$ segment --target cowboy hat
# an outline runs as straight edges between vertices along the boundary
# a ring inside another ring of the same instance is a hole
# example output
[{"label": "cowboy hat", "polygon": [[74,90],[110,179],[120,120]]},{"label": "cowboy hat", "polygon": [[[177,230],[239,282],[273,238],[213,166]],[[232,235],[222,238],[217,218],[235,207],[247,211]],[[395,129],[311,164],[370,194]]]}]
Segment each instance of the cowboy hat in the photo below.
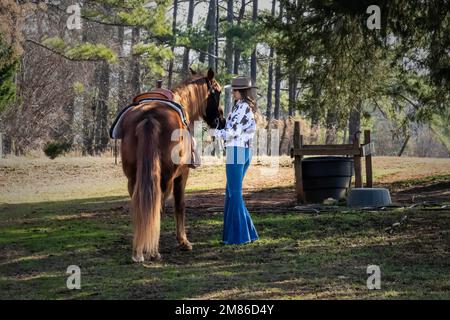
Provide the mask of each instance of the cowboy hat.
[{"label": "cowboy hat", "polygon": [[231,88],[234,89],[240,89],[259,88],[255,86],[252,86],[251,81],[251,79],[241,76],[239,76],[232,79]]}]

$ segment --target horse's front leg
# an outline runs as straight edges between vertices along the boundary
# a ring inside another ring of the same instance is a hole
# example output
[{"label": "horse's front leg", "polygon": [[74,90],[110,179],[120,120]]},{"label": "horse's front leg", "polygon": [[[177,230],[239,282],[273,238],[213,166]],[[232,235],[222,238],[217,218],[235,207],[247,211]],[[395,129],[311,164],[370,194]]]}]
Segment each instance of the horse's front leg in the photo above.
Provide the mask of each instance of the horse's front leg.
[{"label": "horse's front leg", "polygon": [[175,210],[176,221],[177,235],[177,242],[178,240],[180,250],[184,251],[188,251],[192,250],[192,244],[188,241],[185,228],[185,196],[184,198],[185,188],[189,172],[189,168],[186,167],[186,170],[178,177],[174,179],[173,191]]}]

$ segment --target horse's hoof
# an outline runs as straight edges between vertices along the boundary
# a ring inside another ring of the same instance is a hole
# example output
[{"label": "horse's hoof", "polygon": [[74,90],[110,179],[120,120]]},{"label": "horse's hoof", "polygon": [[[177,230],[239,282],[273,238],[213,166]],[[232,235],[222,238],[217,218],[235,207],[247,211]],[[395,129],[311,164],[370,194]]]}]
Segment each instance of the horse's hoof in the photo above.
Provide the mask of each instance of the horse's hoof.
[{"label": "horse's hoof", "polygon": [[156,255],[152,257],[152,260],[157,261],[161,261],[162,259],[162,257],[160,253],[157,253]]},{"label": "horse's hoof", "polygon": [[186,242],[186,243],[179,244],[178,248],[182,251],[192,251],[193,247],[191,243],[190,242]]},{"label": "horse's hoof", "polygon": [[143,260],[145,260],[143,255],[139,256],[132,256],[132,261],[136,263],[141,263],[145,261]]},{"label": "horse's hoof", "polygon": [[162,255],[161,257],[160,253],[157,253],[152,255],[148,254],[146,256],[147,260],[152,261],[161,261],[162,259]]}]

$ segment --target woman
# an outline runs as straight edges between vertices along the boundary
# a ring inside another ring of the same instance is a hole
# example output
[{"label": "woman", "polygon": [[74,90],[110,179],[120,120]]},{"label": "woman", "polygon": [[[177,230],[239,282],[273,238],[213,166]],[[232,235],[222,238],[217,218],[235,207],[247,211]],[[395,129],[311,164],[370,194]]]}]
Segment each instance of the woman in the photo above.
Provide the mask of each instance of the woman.
[{"label": "woman", "polygon": [[246,172],[250,164],[252,156],[252,140],[256,131],[256,121],[257,107],[254,99],[251,94],[251,89],[256,87],[252,86],[250,79],[243,77],[237,77],[232,80],[231,88],[235,103],[227,118],[225,129],[215,129],[213,134],[217,138],[223,138],[226,150],[226,175],[227,179],[224,211],[223,244],[240,244],[252,242],[258,239],[258,235],[243,199],[242,190],[242,182]]}]

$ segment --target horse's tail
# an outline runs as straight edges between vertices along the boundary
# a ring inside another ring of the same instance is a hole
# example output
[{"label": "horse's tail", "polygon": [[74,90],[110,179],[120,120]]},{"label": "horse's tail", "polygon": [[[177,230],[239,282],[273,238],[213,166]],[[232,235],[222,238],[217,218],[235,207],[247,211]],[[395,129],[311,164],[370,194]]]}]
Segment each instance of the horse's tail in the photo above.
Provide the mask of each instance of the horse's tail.
[{"label": "horse's tail", "polygon": [[160,124],[156,119],[149,117],[138,124],[136,128],[137,144],[137,162],[136,181],[133,192],[132,199],[132,216],[134,228],[134,232],[133,245],[139,257],[145,252],[155,257],[158,253],[160,233],[161,188],[160,187],[160,181],[161,177],[160,168],[159,142]]}]

